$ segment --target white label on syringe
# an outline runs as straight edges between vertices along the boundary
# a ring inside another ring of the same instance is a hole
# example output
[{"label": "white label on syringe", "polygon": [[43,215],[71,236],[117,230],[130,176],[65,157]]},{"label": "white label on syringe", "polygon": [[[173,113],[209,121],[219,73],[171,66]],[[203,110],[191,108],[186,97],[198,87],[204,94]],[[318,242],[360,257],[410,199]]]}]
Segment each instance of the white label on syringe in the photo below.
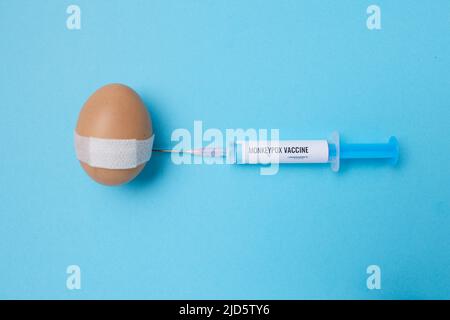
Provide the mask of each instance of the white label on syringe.
[{"label": "white label on syringe", "polygon": [[274,163],[324,163],[328,162],[329,151],[328,148],[328,142],[325,140],[282,140],[278,141],[240,141],[236,143],[237,151],[237,163],[255,164]]}]

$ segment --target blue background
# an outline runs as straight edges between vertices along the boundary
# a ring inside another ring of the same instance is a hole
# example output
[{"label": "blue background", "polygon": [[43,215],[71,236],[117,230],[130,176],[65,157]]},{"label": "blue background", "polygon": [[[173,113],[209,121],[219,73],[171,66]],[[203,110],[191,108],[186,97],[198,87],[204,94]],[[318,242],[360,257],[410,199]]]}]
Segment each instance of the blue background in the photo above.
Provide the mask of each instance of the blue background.
[{"label": "blue background", "polygon": [[[255,1],[251,0],[127,1],[0,1],[0,125],[1,145],[0,178],[0,298],[249,298],[253,299],[304,298],[450,298],[449,120],[450,116],[450,1]],[[205,128],[280,128],[281,138],[324,138],[337,129],[348,142],[385,142],[391,134],[399,138],[401,158],[396,168],[373,162],[344,163],[341,172],[334,174],[327,165],[283,166],[276,176],[261,176],[256,166],[194,165],[175,166],[167,155],[154,155],[141,176],[128,185],[113,188],[101,186],[88,179],[74,155],[73,132],[81,106],[93,91],[110,82],[122,82],[134,88],[143,98],[153,117],[157,146],[169,145],[172,131],[177,128],[193,129],[193,120],[202,120]],[[366,9],[372,2],[381,6],[382,30],[368,31]],[[66,266],[73,264],[81,266],[82,290],[66,289]],[[372,264],[381,266],[382,290],[366,289],[366,267]],[[67,5],[74,3],[81,7],[81,31],[66,29]]]}]

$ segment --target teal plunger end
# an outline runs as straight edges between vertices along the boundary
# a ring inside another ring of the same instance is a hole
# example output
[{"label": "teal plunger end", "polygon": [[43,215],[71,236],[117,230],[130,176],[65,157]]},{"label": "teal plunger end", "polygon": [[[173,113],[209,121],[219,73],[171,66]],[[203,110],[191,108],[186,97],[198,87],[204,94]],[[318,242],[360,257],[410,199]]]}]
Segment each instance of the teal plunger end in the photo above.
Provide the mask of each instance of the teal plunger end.
[{"label": "teal plunger end", "polygon": [[395,136],[391,136],[388,142],[388,143],[391,147],[392,153],[390,160],[390,164],[392,165],[396,165],[398,163],[399,155],[399,146],[397,138]]},{"label": "teal plunger end", "polygon": [[340,159],[384,159],[389,160],[390,165],[394,165],[398,162],[399,154],[399,147],[397,137],[392,136],[387,143],[374,143],[352,144],[344,143],[340,141],[339,133],[334,132],[329,142],[329,161],[331,164],[332,171],[338,171],[340,166]]}]

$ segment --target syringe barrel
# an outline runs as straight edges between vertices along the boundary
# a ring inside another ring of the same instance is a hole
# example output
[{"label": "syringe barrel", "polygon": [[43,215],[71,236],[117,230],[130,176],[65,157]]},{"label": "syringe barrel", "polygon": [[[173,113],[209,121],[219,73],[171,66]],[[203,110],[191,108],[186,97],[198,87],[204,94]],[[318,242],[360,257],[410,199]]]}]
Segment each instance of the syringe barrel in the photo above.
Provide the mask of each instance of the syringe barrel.
[{"label": "syringe barrel", "polygon": [[329,153],[327,140],[278,140],[264,141],[260,140],[258,141],[239,141],[234,144],[235,162],[239,164],[256,164],[279,163],[325,163],[329,162]]}]

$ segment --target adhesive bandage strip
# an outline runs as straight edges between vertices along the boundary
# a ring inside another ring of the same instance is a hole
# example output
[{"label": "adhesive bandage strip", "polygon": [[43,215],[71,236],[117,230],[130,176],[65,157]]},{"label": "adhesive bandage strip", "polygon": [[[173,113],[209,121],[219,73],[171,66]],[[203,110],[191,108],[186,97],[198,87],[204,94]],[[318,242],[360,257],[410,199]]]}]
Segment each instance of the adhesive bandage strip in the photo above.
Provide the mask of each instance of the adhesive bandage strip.
[{"label": "adhesive bandage strip", "polygon": [[154,134],[149,138],[144,140],[128,139],[108,139],[82,136],[75,132],[75,145],[77,158],[81,161],[93,167],[109,169],[127,169],[134,168],[148,161],[151,156],[154,138]]}]

